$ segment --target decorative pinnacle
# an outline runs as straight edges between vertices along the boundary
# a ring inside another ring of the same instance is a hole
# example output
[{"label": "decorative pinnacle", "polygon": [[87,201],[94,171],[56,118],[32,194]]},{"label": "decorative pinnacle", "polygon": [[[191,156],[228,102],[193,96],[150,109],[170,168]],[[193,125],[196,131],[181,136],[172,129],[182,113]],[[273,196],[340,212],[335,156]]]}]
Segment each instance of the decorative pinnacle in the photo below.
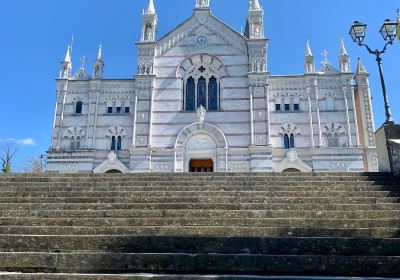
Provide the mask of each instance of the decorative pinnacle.
[{"label": "decorative pinnacle", "polygon": [[343,37],[341,38],[340,51],[340,55],[348,55],[347,50],[346,50]]},{"label": "decorative pinnacle", "polygon": [[102,59],[102,46],[100,43],[97,57],[97,60],[101,61]]},{"label": "decorative pinnacle", "polygon": [[258,0],[250,0],[249,7],[250,5],[250,10],[254,10],[253,11],[257,10],[261,10],[261,7]]},{"label": "decorative pinnacle", "polygon": [[71,49],[70,45],[68,45],[67,50],[65,57],[64,62],[71,63]]},{"label": "decorative pinnacle", "polygon": [[311,49],[310,42],[310,41],[308,38],[306,41],[306,54],[304,55],[309,56],[313,56]]},{"label": "decorative pinnacle", "polygon": [[148,2],[148,6],[146,12],[144,13],[149,14],[156,14],[155,8],[154,5],[153,0],[149,0]]},{"label": "decorative pinnacle", "polygon": [[363,74],[368,74],[368,72],[364,66],[361,60],[361,58],[358,58],[358,63],[356,73],[356,75]]}]

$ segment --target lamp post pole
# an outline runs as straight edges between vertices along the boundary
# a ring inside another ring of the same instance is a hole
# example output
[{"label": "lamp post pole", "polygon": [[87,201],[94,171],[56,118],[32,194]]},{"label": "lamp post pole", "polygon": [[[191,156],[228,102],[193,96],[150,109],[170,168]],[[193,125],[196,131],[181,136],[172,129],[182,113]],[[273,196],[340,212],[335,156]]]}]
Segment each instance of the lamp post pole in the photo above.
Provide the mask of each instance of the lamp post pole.
[{"label": "lamp post pole", "polygon": [[385,53],[387,49],[387,46],[393,44],[392,40],[391,42],[386,43],[386,44],[382,51],[378,50],[372,51],[368,45],[364,44],[358,44],[361,46],[365,46],[370,54],[371,54],[375,55],[378,66],[380,77],[382,90],[384,99],[386,120],[384,124],[394,124],[394,120],[391,112],[390,105],[387,93],[385,81],[382,66],[382,59],[381,55]]},{"label": "lamp post pole", "polygon": [[385,106],[386,120],[385,124],[394,124],[394,120],[391,112],[390,105],[388,99],[386,88],[385,81],[382,68],[382,59],[379,54],[378,56],[377,54],[376,60],[378,64],[382,88],[384,99]]}]

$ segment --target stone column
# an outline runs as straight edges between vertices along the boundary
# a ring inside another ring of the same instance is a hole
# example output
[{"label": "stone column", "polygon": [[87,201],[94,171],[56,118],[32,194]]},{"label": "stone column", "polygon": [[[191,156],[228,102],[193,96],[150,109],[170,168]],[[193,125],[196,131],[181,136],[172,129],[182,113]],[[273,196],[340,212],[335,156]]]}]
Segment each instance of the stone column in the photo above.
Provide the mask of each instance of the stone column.
[{"label": "stone column", "polygon": [[66,81],[61,95],[62,99],[62,106],[61,110],[59,126],[58,136],[57,147],[55,148],[60,148],[61,141],[63,128],[64,114],[65,108],[65,104],[68,91],[68,81]]},{"label": "stone column", "polygon": [[320,116],[319,103],[319,90],[317,85],[314,85],[315,99],[315,103],[317,116],[318,130],[318,135],[319,141],[318,146],[321,147],[323,146],[322,139],[321,122]]},{"label": "stone column", "polygon": [[306,90],[308,95],[309,111],[309,115],[310,129],[311,143],[311,147],[314,148],[315,148],[314,133],[313,123],[312,110],[311,92],[311,88],[309,87],[308,86]]},{"label": "stone column", "polygon": [[251,131],[251,145],[254,146],[255,144],[254,126],[254,106],[253,101],[254,93],[254,89],[251,85],[251,87],[249,87],[250,97],[250,113]]},{"label": "stone column", "polygon": [[345,103],[346,113],[347,132],[348,134],[348,145],[350,148],[353,144],[352,143],[352,137],[350,121],[349,109],[347,95],[347,87],[345,86],[343,86],[342,89],[343,94]]},{"label": "stone column", "polygon": [[353,111],[354,122],[356,138],[356,145],[354,146],[359,147],[360,145],[360,141],[358,127],[357,111],[356,110],[355,95],[354,86],[351,86],[351,95]]},{"label": "stone column", "polygon": [[271,131],[270,114],[270,110],[271,112],[270,105],[269,91],[269,87],[268,85],[263,89],[265,90],[266,102],[266,108],[267,126],[267,145],[270,146],[271,144]]}]

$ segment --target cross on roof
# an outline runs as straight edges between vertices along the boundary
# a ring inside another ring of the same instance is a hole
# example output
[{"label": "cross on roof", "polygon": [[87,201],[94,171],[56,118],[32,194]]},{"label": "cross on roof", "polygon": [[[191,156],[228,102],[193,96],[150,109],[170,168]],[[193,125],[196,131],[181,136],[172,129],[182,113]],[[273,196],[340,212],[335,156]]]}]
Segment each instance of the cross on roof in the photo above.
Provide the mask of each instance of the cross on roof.
[{"label": "cross on roof", "polygon": [[326,50],[324,50],[321,54],[324,58],[324,63],[328,63],[329,61],[328,60],[329,52]]},{"label": "cross on roof", "polygon": [[201,66],[198,70],[202,73],[207,69],[203,67],[205,66]]}]

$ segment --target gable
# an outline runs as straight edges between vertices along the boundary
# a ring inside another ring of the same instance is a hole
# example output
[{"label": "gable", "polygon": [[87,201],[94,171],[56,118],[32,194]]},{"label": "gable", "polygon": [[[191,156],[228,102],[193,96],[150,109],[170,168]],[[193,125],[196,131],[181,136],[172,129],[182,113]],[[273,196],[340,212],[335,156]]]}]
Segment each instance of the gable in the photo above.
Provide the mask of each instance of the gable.
[{"label": "gable", "polygon": [[233,48],[240,51],[242,53],[246,53],[247,49],[246,38],[236,31],[221,21],[211,15],[202,13],[203,14],[196,14],[185,21],[163,37],[158,41],[156,51],[156,56],[162,56],[171,49],[179,45],[182,46],[182,43],[189,44],[196,46],[201,47],[196,39],[201,36],[206,37],[206,35],[214,35]]}]

